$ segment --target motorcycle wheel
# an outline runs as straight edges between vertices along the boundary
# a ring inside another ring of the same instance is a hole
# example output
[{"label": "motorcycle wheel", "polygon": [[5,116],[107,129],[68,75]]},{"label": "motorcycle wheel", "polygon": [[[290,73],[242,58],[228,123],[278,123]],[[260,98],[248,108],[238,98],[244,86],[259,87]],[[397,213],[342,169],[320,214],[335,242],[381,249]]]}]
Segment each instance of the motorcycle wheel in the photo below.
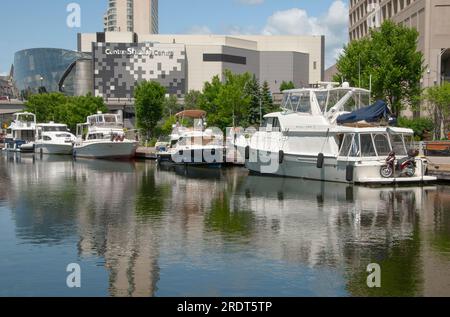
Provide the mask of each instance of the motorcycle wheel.
[{"label": "motorcycle wheel", "polygon": [[384,178],[391,178],[393,175],[393,169],[388,165],[382,165],[380,169],[380,175]]}]

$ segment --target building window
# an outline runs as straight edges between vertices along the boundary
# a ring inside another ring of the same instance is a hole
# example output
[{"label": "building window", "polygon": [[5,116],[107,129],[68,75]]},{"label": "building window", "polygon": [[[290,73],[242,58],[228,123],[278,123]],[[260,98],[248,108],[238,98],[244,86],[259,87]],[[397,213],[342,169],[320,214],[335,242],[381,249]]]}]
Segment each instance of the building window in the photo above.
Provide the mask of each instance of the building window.
[{"label": "building window", "polygon": [[246,65],[246,57],[232,55],[224,54],[203,54],[203,61],[206,62],[223,62],[237,64]]},{"label": "building window", "polygon": [[315,60],[313,63],[313,69],[316,70],[317,68],[317,63]]}]

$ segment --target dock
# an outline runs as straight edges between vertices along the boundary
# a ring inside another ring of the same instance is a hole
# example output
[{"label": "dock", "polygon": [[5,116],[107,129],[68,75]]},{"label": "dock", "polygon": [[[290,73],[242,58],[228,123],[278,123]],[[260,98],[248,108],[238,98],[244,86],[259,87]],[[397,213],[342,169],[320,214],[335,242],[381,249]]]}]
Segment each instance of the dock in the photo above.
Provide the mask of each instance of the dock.
[{"label": "dock", "polygon": [[138,147],[137,151],[136,152],[136,158],[141,159],[152,160],[157,160],[156,151],[154,147]]}]

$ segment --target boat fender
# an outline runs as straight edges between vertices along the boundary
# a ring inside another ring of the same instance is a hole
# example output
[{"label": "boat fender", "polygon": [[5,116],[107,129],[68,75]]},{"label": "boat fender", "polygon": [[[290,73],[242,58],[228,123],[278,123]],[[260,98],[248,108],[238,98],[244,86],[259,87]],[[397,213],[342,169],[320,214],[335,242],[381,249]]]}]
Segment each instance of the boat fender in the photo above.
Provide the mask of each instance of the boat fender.
[{"label": "boat fender", "polygon": [[250,148],[248,145],[245,149],[245,160],[249,161],[248,160],[250,159]]},{"label": "boat fender", "polygon": [[318,155],[317,162],[317,168],[322,169],[324,164],[324,155],[323,153],[319,153]]},{"label": "boat fender", "polygon": [[353,182],[354,166],[352,165],[347,165],[346,170],[346,180],[349,182]]},{"label": "boat fender", "polygon": [[279,153],[279,164],[283,164],[284,160],[284,151],[280,150]]}]

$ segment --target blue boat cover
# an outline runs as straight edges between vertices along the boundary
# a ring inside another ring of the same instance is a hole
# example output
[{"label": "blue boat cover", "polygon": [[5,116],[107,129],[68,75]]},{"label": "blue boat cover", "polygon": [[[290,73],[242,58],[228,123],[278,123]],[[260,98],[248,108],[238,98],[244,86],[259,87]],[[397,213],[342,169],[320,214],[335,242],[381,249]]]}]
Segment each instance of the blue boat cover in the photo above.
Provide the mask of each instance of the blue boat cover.
[{"label": "blue boat cover", "polygon": [[371,122],[375,122],[380,121],[383,117],[389,121],[391,114],[392,114],[387,104],[383,100],[378,100],[373,104],[367,107],[361,108],[357,110],[347,114],[342,115],[337,118],[337,124],[353,123],[361,121]]}]

